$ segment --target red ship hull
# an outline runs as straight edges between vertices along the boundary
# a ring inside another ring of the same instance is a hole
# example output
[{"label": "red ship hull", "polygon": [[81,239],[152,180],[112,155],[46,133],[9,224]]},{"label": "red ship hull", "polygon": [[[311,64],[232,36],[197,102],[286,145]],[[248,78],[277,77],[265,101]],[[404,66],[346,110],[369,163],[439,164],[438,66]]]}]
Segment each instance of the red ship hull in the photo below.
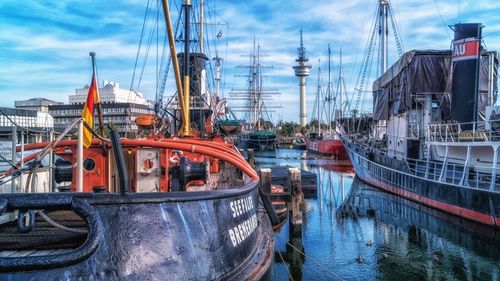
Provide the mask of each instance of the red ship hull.
[{"label": "red ship hull", "polygon": [[315,153],[332,156],[335,156],[339,158],[348,158],[348,155],[342,143],[339,139],[335,139],[331,140],[307,140],[307,150]]}]

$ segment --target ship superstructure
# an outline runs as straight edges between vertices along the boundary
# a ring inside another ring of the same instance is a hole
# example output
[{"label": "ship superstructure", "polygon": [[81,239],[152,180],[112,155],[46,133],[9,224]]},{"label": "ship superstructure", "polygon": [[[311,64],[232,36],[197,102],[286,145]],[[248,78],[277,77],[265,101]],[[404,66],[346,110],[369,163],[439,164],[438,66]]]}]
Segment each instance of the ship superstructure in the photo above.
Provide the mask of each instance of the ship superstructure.
[{"label": "ship superstructure", "polygon": [[339,123],[343,140],[357,174],[361,179],[387,191],[458,216],[500,228],[500,181],[498,169],[498,149],[500,142],[498,107],[494,106],[497,94],[498,52],[486,51],[481,42],[482,25],[478,23],[460,23],[453,27],[455,34],[452,44],[452,50],[415,50],[407,52],[373,83],[373,115],[363,118],[343,118]]}]

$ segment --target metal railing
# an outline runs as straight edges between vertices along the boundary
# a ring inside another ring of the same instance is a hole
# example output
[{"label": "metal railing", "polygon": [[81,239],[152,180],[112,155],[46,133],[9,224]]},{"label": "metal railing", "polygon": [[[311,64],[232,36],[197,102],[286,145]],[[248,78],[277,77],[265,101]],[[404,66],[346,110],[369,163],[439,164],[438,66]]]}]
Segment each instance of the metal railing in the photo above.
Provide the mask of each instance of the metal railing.
[{"label": "metal railing", "polygon": [[[423,178],[434,181],[473,188],[495,191],[500,193],[500,168],[495,169],[491,166],[483,165],[465,166],[464,164],[452,163],[446,163],[438,161],[406,158],[405,161],[409,170],[405,171],[395,170],[378,163],[370,161],[372,163],[380,167],[382,169],[375,169],[375,174],[386,181],[395,184],[402,184],[403,179],[400,177],[405,173],[418,178]],[[359,143],[357,143],[365,149],[370,150],[381,156],[390,156],[386,151],[374,149],[373,147],[369,148]],[[383,170],[389,171],[390,174],[382,175]],[[369,161],[367,158],[363,160]]]},{"label": "metal railing", "polygon": [[429,124],[428,126],[427,141],[438,142],[475,142],[496,141],[500,141],[500,120],[489,120],[485,121],[462,123],[449,123]]},{"label": "metal railing", "polygon": [[[435,181],[459,185],[465,185],[474,188],[489,189],[493,186],[495,189],[500,187],[500,183],[496,182],[492,183],[493,177],[493,169],[491,166],[477,165],[467,167],[462,164],[452,163],[444,164],[443,162],[408,159],[407,164],[412,174],[417,177],[420,177]],[[497,168],[495,175],[500,176],[500,169]]]}]

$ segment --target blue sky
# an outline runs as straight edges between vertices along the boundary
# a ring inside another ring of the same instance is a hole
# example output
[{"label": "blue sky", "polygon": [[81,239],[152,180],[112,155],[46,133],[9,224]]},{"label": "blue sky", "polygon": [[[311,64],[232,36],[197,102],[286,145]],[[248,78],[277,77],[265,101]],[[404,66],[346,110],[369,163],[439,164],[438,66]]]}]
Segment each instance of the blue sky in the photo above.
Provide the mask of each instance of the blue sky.
[{"label": "blue sky", "polygon": [[[147,0],[103,1],[83,1],[1,0],[0,8],[0,106],[13,106],[14,100],[43,96],[54,100],[66,102],[75,89],[90,82],[91,69],[88,51],[97,52],[99,79],[118,82],[127,89],[131,84],[135,59]],[[233,78],[236,65],[246,64],[248,58],[240,55],[249,53],[254,35],[262,47],[265,63],[275,67],[267,71],[269,78],[265,81],[269,87],[279,89],[282,94],[274,100],[284,108],[273,113],[273,119],[298,120],[298,82],[292,69],[299,40],[299,29],[303,29],[307,54],[313,67],[311,75],[308,79],[308,119],[311,115],[317,84],[317,61],[326,62],[327,45],[332,44],[334,78],[337,74],[339,48],[343,49],[345,78],[349,96],[354,88],[377,1],[373,0],[328,1],[324,0],[310,1],[259,0],[255,1],[208,1],[210,13],[217,12],[218,16],[215,21],[228,23],[221,27],[225,45],[221,43],[220,52],[225,58],[225,93],[229,92],[232,87],[241,87],[243,82]],[[445,27],[459,21],[466,22],[481,22],[485,25],[484,34],[500,31],[500,1],[494,0],[462,1],[454,0],[424,0],[420,1],[392,0],[392,5],[400,30],[405,49],[445,49],[449,47],[452,32]],[[155,64],[151,61],[146,66],[139,90],[148,98],[155,99]],[[487,47],[494,50],[500,48],[500,32],[485,39]],[[390,63],[396,59],[396,51],[391,47]],[[173,80],[168,80],[167,92],[172,91]]]}]

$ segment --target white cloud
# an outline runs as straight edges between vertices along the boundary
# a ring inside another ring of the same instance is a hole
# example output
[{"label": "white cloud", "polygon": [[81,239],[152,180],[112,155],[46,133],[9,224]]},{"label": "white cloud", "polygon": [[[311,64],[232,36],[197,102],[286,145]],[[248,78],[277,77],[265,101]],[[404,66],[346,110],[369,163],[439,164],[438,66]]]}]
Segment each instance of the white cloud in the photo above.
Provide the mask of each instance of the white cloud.
[{"label": "white cloud", "polygon": [[[100,78],[120,82],[124,87],[130,85],[144,12],[147,1],[128,0],[117,3],[113,1],[53,1],[48,4],[32,0],[28,0],[20,4],[15,1],[7,0],[0,3],[0,10],[16,9],[14,17],[0,17],[0,48],[4,51],[0,55],[0,95],[8,97],[0,102],[4,106],[13,106],[13,100],[39,96],[59,98],[88,82],[90,75],[89,51],[97,51]],[[354,88],[376,7],[376,1],[357,0],[345,1],[336,0],[302,1],[219,1],[215,5],[206,0],[210,7],[206,12],[212,14],[215,8],[220,15],[214,22],[227,22],[227,26],[210,27],[223,31],[223,40],[228,39],[228,46],[219,48],[220,54],[225,56],[225,92],[236,86],[241,87],[242,82],[233,78],[237,65],[248,64],[248,57],[242,56],[250,52],[254,36],[259,42],[263,53],[270,56],[263,58],[265,64],[275,66],[267,71],[272,77],[267,78],[270,87],[278,88],[282,93],[275,102],[286,105],[287,110],[283,111],[283,118],[298,121],[298,82],[291,67],[295,64],[300,28],[304,29],[304,41],[312,68],[307,87],[309,116],[311,115],[316,92],[318,58],[321,58],[322,72],[326,74],[327,44],[332,45],[333,78],[337,77],[339,48],[343,49],[344,72],[349,96]],[[448,48],[450,42],[446,25],[457,23],[459,10],[456,0],[434,0],[412,1],[392,0],[393,8],[406,49]],[[474,1],[462,0],[460,9],[462,21],[483,22],[486,27],[483,33],[488,34],[500,30],[500,2],[492,0]],[[148,98],[155,98],[155,64],[151,61],[146,68],[140,88]],[[486,39],[487,47],[495,49],[500,45],[500,33]],[[174,91],[172,75],[169,76],[166,95],[170,95]],[[29,20],[31,13],[38,20],[33,22]],[[391,59],[395,58],[396,51],[391,49]],[[156,55],[156,50],[152,50],[150,56]],[[194,8],[198,1],[193,1]],[[95,17],[86,14],[91,12]],[[172,6],[173,13],[177,10]]]}]

